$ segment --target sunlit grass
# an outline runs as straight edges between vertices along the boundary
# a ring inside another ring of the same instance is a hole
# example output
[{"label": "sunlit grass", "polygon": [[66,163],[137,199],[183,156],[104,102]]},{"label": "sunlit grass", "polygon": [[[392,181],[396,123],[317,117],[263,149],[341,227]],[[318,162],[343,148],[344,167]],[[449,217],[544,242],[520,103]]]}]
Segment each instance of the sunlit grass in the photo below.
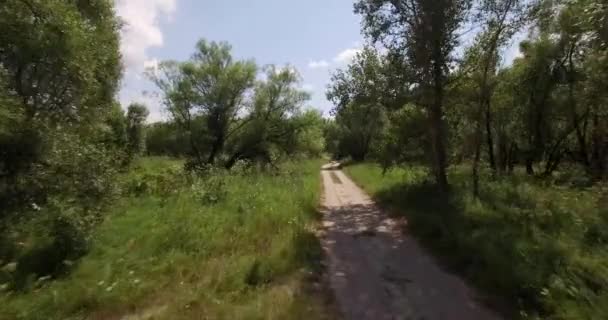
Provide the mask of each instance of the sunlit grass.
[{"label": "sunlit grass", "polygon": [[320,298],[307,293],[307,281],[318,269],[321,252],[318,242],[312,231],[315,221],[319,190],[319,161],[309,161],[283,166],[280,174],[244,172],[229,174],[218,171],[213,178],[201,180],[180,176],[181,162],[167,159],[147,159],[137,170],[125,178],[125,186],[132,194],[116,204],[108,218],[97,230],[91,252],[82,259],[71,274],[29,293],[13,293],[0,296],[0,319],[52,319],[111,318],[117,316],[153,316],[158,319],[318,319],[326,316]]}]

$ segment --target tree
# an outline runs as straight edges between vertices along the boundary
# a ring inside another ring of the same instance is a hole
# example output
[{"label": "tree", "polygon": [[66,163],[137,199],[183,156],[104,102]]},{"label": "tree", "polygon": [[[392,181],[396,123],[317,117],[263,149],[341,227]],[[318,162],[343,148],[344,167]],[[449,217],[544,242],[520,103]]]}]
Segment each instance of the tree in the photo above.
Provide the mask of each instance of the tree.
[{"label": "tree", "polygon": [[107,138],[103,141],[110,146],[122,151],[126,150],[127,146],[127,119],[123,110],[119,103],[114,103],[111,110],[108,114],[106,122],[107,126]]},{"label": "tree", "polygon": [[[58,194],[68,195],[71,188],[63,188],[70,184],[79,170],[88,171],[87,177],[106,174],[100,162],[95,170],[86,167],[94,163],[78,162],[83,167],[75,168],[78,155],[84,157],[99,153],[105,153],[104,128],[107,120],[111,115],[121,70],[118,29],[120,24],[114,13],[113,2],[102,0],[88,3],[71,1],[7,0],[0,7],[0,68],[2,107],[8,112],[0,116],[11,118],[8,122],[0,124],[5,135],[0,150],[13,150],[2,154],[2,166],[8,168],[6,175],[2,175],[0,184],[10,186],[0,191],[12,200],[3,203],[12,203],[11,208],[22,206],[25,199],[41,203]],[[4,181],[9,175],[18,180],[19,184]],[[67,173],[71,176],[60,179],[54,173]],[[82,147],[82,152],[67,152]],[[14,159],[11,155],[21,155]]]},{"label": "tree", "polygon": [[299,152],[307,156],[319,158],[321,157],[326,148],[326,143],[324,137],[324,130],[326,123],[325,119],[323,117],[321,112],[315,109],[308,109],[294,119],[298,123],[297,126],[303,128],[299,130],[297,140],[298,144],[296,148]]},{"label": "tree", "polygon": [[273,163],[273,152],[288,154],[292,154],[297,151],[299,132],[313,123],[300,122],[297,117],[300,113],[304,103],[309,100],[309,94],[295,87],[299,81],[299,74],[290,67],[280,68],[270,65],[266,69],[265,81],[258,81],[255,87],[252,100],[250,113],[239,122],[238,126],[243,129],[232,137],[230,144],[229,157],[225,165],[228,168],[232,167],[237,160],[250,160],[261,159],[268,163]]},{"label": "tree", "polygon": [[0,37],[0,63],[7,70],[9,85],[21,99],[29,122],[34,118],[51,118],[56,121],[101,119],[113,101],[121,73],[118,30],[120,25],[114,14],[112,1],[106,0],[90,2],[79,1],[41,0],[6,0],[0,8],[0,27],[3,31]]},{"label": "tree", "polygon": [[234,126],[240,112],[244,107],[244,93],[253,86],[256,70],[255,64],[250,61],[234,61],[230,53],[231,47],[225,43],[208,42],[201,40],[197,46],[198,50],[193,57],[193,61],[183,64],[182,69],[185,80],[192,89],[195,96],[192,104],[207,116],[207,127],[212,140],[206,163],[213,164],[218,154],[222,153],[226,140],[238,130],[240,126]]},{"label": "tree", "polygon": [[[217,156],[221,154],[225,146],[226,140],[242,128],[238,123],[239,114],[245,107],[245,93],[253,88],[257,66],[251,61],[234,61],[231,52],[231,46],[225,43],[208,42],[202,39],[197,45],[197,50],[190,61],[182,63],[165,63],[161,66],[162,76],[152,75],[153,79],[165,94],[165,101],[171,114],[190,134],[191,145],[194,152],[197,165],[214,164]],[[206,123],[206,128],[209,150],[200,150],[196,142],[195,129],[192,122],[196,116],[204,116]]]},{"label": "tree", "polygon": [[197,51],[188,62],[166,62],[161,64],[160,74],[150,74],[164,94],[165,103],[175,122],[190,139],[194,167],[204,167],[212,165],[222,165],[230,169],[238,160],[259,161],[271,163],[281,154],[290,154],[295,152],[301,132],[311,124],[299,118],[303,104],[310,98],[307,93],[297,88],[300,78],[297,72],[290,66],[283,67],[267,66],[260,80],[256,80],[258,67],[251,61],[235,61],[230,53],[231,47],[225,43],[217,43],[201,40],[197,46]]},{"label": "tree", "polygon": [[374,42],[380,41],[389,50],[406,59],[415,77],[415,83],[419,86],[420,94],[418,104],[428,109],[430,138],[432,149],[432,168],[438,185],[441,190],[446,191],[448,187],[448,183],[446,171],[447,164],[445,140],[446,135],[443,110],[445,89],[448,73],[453,60],[453,52],[458,43],[458,30],[466,19],[472,1],[466,0],[401,0],[397,1],[359,0],[355,5],[355,12],[363,16],[363,32]]},{"label": "tree", "polygon": [[130,159],[141,155],[145,152],[146,146],[146,141],[145,122],[149,114],[149,112],[145,105],[137,103],[134,103],[128,106],[127,115],[127,150]]},{"label": "tree", "polygon": [[[31,263],[18,263],[17,272],[24,280],[32,274],[39,276],[54,275],[65,266],[63,261],[79,258],[86,250],[90,231],[102,218],[103,207],[114,192],[114,177],[119,151],[116,144],[120,134],[113,135],[113,117],[117,116],[114,100],[121,75],[119,44],[119,22],[111,0],[81,1],[47,0],[5,0],[0,6],[0,133],[0,224],[8,227],[37,220],[35,232],[46,240],[37,248],[48,253],[49,260],[39,259]],[[0,259],[7,261],[29,256],[26,248],[10,243],[0,246]],[[23,285],[25,281],[16,281],[13,286]],[[24,237],[32,236],[25,231]]]},{"label": "tree", "polygon": [[476,82],[477,90],[476,98],[477,102],[477,110],[474,115],[475,131],[475,153],[473,163],[473,192],[476,197],[479,193],[479,167],[483,130],[485,130],[489,165],[494,174],[497,169],[494,148],[494,139],[492,129],[492,112],[491,103],[494,92],[496,75],[500,59],[499,51],[524,24],[526,15],[519,0],[487,0],[480,2],[479,17],[483,24],[483,29],[477,36],[475,45],[470,48],[468,52],[469,65],[473,70],[472,78]]},{"label": "tree", "polygon": [[335,127],[333,131],[337,140],[336,156],[348,156],[357,161],[365,160],[378,142],[379,135],[386,123],[386,113],[399,108],[404,104],[408,97],[407,85],[400,81],[402,78],[396,76],[393,70],[404,70],[395,67],[389,57],[380,55],[373,47],[365,47],[344,70],[337,70],[332,76],[332,81],[327,90],[326,95],[329,100],[333,101],[336,107],[331,111],[335,116]]}]

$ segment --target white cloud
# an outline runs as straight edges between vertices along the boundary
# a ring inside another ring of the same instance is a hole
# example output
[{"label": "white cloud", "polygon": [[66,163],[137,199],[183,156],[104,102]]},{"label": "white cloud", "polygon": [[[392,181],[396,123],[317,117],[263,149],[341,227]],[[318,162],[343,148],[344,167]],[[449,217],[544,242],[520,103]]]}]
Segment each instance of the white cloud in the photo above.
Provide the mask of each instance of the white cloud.
[{"label": "white cloud", "polygon": [[311,61],[308,63],[308,67],[312,69],[317,69],[326,68],[329,66],[329,62],[328,62],[325,60],[319,60],[317,61]]},{"label": "white cloud", "polygon": [[152,47],[161,47],[164,42],[163,36],[159,25],[161,17],[169,19],[176,9],[177,0],[117,0],[116,7],[117,14],[126,23],[121,32],[121,50],[123,57],[123,63],[127,69],[141,70],[150,59],[147,54],[147,50]]},{"label": "white cloud", "polygon": [[355,57],[357,53],[361,52],[361,48],[357,47],[356,48],[352,48],[346,49],[338,54],[333,60],[334,62],[339,63],[347,63],[351,62],[354,57]]},{"label": "white cloud", "polygon": [[139,102],[145,104],[150,110],[149,122],[159,121],[167,118],[158,95],[152,92],[147,91],[151,85],[141,73],[146,69],[158,70],[159,60],[149,56],[148,49],[155,47],[161,47],[165,44],[160,24],[162,20],[170,21],[177,8],[177,0],[116,0],[116,12],[125,24],[121,31],[121,51],[125,68],[125,77],[119,99],[125,109],[131,102]]}]

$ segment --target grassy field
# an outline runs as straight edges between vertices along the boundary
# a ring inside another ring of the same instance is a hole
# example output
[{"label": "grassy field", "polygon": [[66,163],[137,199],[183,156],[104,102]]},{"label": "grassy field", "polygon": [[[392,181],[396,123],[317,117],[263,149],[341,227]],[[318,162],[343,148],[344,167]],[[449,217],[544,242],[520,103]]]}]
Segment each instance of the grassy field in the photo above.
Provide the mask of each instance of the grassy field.
[{"label": "grassy field", "polygon": [[321,250],[313,231],[316,223],[319,191],[319,161],[307,161],[284,165],[278,174],[265,174],[239,169],[229,174],[219,171],[204,179],[183,174],[182,162],[163,158],[149,158],[142,161],[137,168],[122,178],[123,198],[116,203],[105,221],[95,233],[90,253],[74,266],[72,272],[64,278],[43,283],[29,293],[0,293],[0,319],[220,319],[320,319],[328,317],[322,295],[315,294],[310,284],[315,281],[319,271]]},{"label": "grassy field", "polygon": [[508,318],[543,319],[608,319],[608,208],[605,186],[585,187],[573,180],[563,177],[548,181],[537,180],[522,175],[500,178],[492,182],[489,177],[484,177],[480,199],[471,198],[470,175],[468,168],[460,167],[450,169],[451,196],[443,196],[435,192],[426,172],[418,167],[394,169],[383,174],[382,169],[374,164],[357,164],[344,168],[349,175],[395,215],[406,215],[412,233],[439,256],[448,267],[470,279],[473,283],[505,301]]}]

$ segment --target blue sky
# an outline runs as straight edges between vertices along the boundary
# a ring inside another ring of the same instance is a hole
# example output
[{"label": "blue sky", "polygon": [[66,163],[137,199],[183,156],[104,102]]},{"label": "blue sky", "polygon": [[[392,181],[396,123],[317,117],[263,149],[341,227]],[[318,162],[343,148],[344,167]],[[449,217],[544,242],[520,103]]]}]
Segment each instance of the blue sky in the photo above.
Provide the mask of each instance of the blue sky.
[{"label": "blue sky", "polygon": [[202,38],[217,41],[228,41],[233,47],[233,54],[239,58],[252,58],[260,65],[270,64],[294,66],[302,76],[302,88],[313,93],[309,105],[327,112],[331,109],[331,104],[325,98],[324,92],[332,70],[348,63],[361,46],[360,19],[353,13],[352,0],[311,0],[305,1],[262,0],[117,0],[117,14],[127,23],[122,33],[122,51],[125,71],[120,98],[123,105],[133,102],[144,102],[151,110],[151,122],[166,118],[158,98],[152,93],[156,88],[142,75],[145,67],[154,66],[159,60],[186,60],[193,52],[195,43]]},{"label": "blue sky", "polygon": [[[332,72],[337,68],[344,67],[360,49],[363,41],[360,31],[360,18],[353,13],[353,0],[135,0],[116,0],[117,13],[125,23],[121,36],[122,40],[121,47],[125,72],[119,99],[124,107],[132,102],[141,102],[147,105],[151,112],[149,121],[158,121],[167,118],[155,88],[143,75],[145,68],[154,66],[163,60],[187,60],[193,52],[196,42],[202,38],[217,41],[228,41],[233,47],[233,53],[237,58],[254,59],[259,65],[274,64],[281,66],[288,64],[296,68],[302,77],[301,87],[313,94],[309,106],[322,110],[327,115],[332,106],[325,98],[324,93]],[[504,63],[509,64],[519,53],[517,42],[523,38],[521,33],[504,52]],[[462,44],[467,45],[475,35],[470,32]]]}]

